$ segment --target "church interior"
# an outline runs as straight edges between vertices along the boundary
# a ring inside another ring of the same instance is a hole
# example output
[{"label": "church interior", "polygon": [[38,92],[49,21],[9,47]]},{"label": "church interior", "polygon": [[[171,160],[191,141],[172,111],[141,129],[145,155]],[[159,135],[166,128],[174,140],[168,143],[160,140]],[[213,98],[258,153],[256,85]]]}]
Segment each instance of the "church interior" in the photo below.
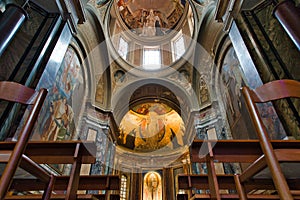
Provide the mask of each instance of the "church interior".
[{"label": "church interior", "polygon": [[295,0],[0,0],[0,200],[27,199],[66,199],[141,200],[252,199],[300,199],[300,49],[300,0]]}]

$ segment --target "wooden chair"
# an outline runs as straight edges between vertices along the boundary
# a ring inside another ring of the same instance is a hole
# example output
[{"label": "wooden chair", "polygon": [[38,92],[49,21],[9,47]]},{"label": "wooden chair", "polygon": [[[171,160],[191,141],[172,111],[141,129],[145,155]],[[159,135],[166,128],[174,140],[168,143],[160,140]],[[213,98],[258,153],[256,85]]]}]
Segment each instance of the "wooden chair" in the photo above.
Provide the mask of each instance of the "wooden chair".
[{"label": "wooden chair", "polygon": [[[250,177],[254,175],[264,167],[265,163],[270,170],[271,175],[276,188],[281,199],[289,200],[293,198],[282,170],[278,161],[280,156],[281,160],[291,161],[299,161],[299,157],[300,153],[298,148],[298,150],[289,151],[289,149],[282,149],[275,152],[266,129],[260,116],[256,103],[263,103],[279,99],[287,98],[289,97],[300,98],[300,82],[293,80],[277,80],[265,84],[257,88],[252,90],[247,87],[242,87],[242,92],[244,97],[252,120],[256,129],[260,143],[261,148],[264,154],[244,172],[244,174],[237,176],[242,183]],[[241,192],[243,192],[241,187]]]},{"label": "wooden chair", "polygon": [[32,89],[20,84],[14,82],[0,81],[0,99],[8,101],[13,102],[19,103],[27,105],[32,105],[32,107],[24,125],[20,133],[17,141],[13,150],[9,152],[5,151],[1,152],[0,159],[1,162],[7,162],[6,166],[1,176],[0,183],[0,199],[4,199],[7,192],[12,182],[15,173],[19,165],[26,170],[35,175],[39,176],[42,180],[50,182],[50,187],[51,189],[52,176],[51,176],[37,164],[23,154],[27,145],[29,139],[35,123],[37,119],[43,103],[47,94],[47,89],[42,89],[38,92]]},{"label": "wooden chair", "polygon": [[[256,161],[260,159],[263,154],[259,140],[194,140],[190,148],[191,160],[192,163],[206,163],[208,174],[182,174],[178,176],[178,189],[185,190],[202,190],[204,194],[194,194],[190,199],[261,199],[280,199],[279,195],[275,194],[254,194],[253,191],[262,191],[267,190],[272,191],[276,190],[273,181],[268,177],[254,177],[245,179],[251,171],[245,170],[241,175],[227,174],[216,174],[214,163],[247,163],[256,165]],[[299,152],[300,146],[300,140],[272,140],[271,143],[274,149],[279,152],[288,148],[290,152]],[[300,199],[300,177],[288,177],[286,180],[293,195],[294,199]],[[299,161],[300,157],[296,158],[294,156],[283,159],[281,154],[276,154],[277,159],[287,161],[291,159]],[[189,199],[188,194],[177,194],[178,199]],[[220,191],[236,191],[238,193],[225,193]],[[255,168],[256,172],[263,168]],[[253,169],[253,167],[249,167],[248,169]],[[263,167],[267,167],[267,165],[263,165]],[[209,156],[206,155],[209,151]]]},{"label": "wooden chair", "polygon": [[[32,89],[14,82],[0,82],[0,98],[9,101],[21,103],[27,105],[32,105],[27,119],[19,135],[17,142],[10,141],[0,142],[0,162],[6,162],[7,164],[2,174],[0,182],[0,199],[109,199],[119,199],[119,194],[110,194],[109,191],[119,192],[120,186],[120,179],[118,175],[101,175],[81,176],[80,171],[82,164],[90,164],[95,163],[96,147],[95,142],[83,141],[29,141],[30,136],[47,93],[45,89],[36,92]],[[71,170],[69,176],[58,176],[50,175],[48,171],[41,167],[39,164],[72,164]],[[24,178],[13,177],[18,167],[19,167],[30,173],[38,179]],[[7,195],[7,190],[13,190],[22,192],[33,191],[40,191],[44,190],[43,194],[39,195]],[[77,194],[78,190],[104,190],[108,192],[102,195],[82,194]],[[54,191],[61,191],[60,194],[53,194]]]},{"label": "wooden chair", "polygon": [[[300,176],[285,177],[281,168],[278,162],[295,162],[300,163],[300,140],[270,140],[262,121],[258,113],[256,103],[261,103],[289,97],[293,97],[300,98],[300,83],[293,80],[281,80],[268,83],[254,90],[244,87],[242,91],[258,134],[258,140],[222,140],[212,141],[194,140],[190,148],[191,162],[196,163],[206,163],[208,173],[199,175],[180,175],[178,178],[178,189],[191,190],[201,190],[205,191],[209,190],[209,193],[199,194],[192,195],[191,199],[286,199],[300,199]],[[216,174],[214,162],[227,163],[251,163],[240,175],[226,174]],[[276,190],[278,194],[252,194],[256,190]],[[266,168],[270,168],[271,178],[259,175]],[[223,194],[219,190],[234,190],[238,193]],[[187,199],[190,197],[186,194],[179,194],[177,199]],[[293,172],[298,172],[295,168]]]},{"label": "wooden chair", "polygon": [[[15,177],[12,182],[10,189],[18,192],[41,191],[48,187],[52,187],[46,198],[44,194],[11,195],[6,195],[5,199],[87,199],[116,199],[120,196],[117,194],[110,194],[110,192],[119,193],[120,187],[120,179],[119,175],[80,175],[80,171],[82,164],[90,164],[95,163],[96,147],[95,143],[91,141],[29,141],[23,154],[37,164],[72,164],[70,175],[61,175],[53,176],[53,180],[51,184],[40,179],[24,178],[19,178]],[[0,142],[0,152],[5,150],[10,152],[16,144],[15,142]],[[106,194],[77,194],[78,190],[106,191]],[[52,193],[54,192],[58,192],[58,194]]]}]

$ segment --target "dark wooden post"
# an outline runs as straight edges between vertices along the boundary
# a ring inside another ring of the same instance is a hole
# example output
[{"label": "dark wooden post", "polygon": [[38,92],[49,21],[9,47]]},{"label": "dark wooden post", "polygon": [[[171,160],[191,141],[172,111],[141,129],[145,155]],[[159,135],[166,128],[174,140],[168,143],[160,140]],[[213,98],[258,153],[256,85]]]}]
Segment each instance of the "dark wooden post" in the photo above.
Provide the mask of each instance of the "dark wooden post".
[{"label": "dark wooden post", "polygon": [[283,27],[298,49],[300,52],[300,28],[299,24],[300,16],[300,8],[296,7],[294,2],[291,0],[286,0],[277,4],[275,8],[274,9],[274,15]]},{"label": "dark wooden post", "polygon": [[0,36],[1,34],[0,41],[0,57],[12,39],[27,17],[27,14],[25,10],[21,7],[17,5],[13,4],[9,4],[5,6],[7,7],[6,8],[5,12],[0,15]]}]

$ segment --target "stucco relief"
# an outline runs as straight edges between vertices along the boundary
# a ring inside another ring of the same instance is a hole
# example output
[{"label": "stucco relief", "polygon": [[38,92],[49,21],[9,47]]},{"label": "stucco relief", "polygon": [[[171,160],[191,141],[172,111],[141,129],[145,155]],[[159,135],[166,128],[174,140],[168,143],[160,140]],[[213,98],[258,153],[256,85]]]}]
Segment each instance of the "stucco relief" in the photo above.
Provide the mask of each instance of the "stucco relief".
[{"label": "stucco relief", "polygon": [[177,83],[178,84],[185,89],[188,93],[188,94],[192,96],[193,94],[193,89],[191,83],[192,79],[192,75],[191,66],[188,65],[190,64],[186,64],[186,66],[182,68],[181,68],[177,71],[167,77],[167,78],[173,82]]}]

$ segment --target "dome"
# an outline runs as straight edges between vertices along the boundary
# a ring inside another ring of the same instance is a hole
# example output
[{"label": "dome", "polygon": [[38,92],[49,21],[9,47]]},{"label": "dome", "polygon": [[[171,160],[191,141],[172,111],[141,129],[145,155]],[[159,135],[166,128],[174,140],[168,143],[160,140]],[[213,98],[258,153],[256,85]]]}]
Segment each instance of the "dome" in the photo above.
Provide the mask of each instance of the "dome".
[{"label": "dome", "polygon": [[116,5],[119,12],[121,18],[129,29],[134,32],[140,36],[145,37],[162,36],[170,31],[170,29],[174,29],[184,12],[184,9],[186,5],[186,1],[168,0],[164,1],[152,0],[118,0]]},{"label": "dome", "polygon": [[170,0],[166,1],[144,0],[116,0],[112,3],[109,28],[112,55],[120,62],[127,72],[133,68],[148,72],[151,71],[165,70],[169,67],[176,68],[174,63],[183,58],[191,43],[194,34],[194,16],[191,7],[187,1]]}]

